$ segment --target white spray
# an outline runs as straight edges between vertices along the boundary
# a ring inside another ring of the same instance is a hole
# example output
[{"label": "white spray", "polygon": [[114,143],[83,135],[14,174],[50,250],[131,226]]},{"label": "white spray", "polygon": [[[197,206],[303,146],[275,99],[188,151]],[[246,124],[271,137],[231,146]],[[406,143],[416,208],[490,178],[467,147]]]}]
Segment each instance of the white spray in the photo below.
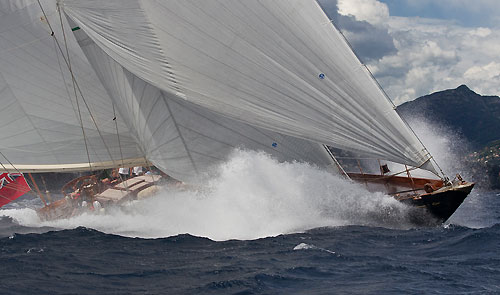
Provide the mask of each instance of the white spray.
[{"label": "white spray", "polygon": [[2,210],[0,214],[10,216],[22,225],[34,227],[45,226],[68,229],[83,226],[104,232],[128,236],[152,238],[165,237],[184,233],[208,237],[215,240],[238,239],[252,239],[296,232],[325,226],[362,225],[397,227],[410,226],[406,219],[407,207],[388,196],[367,192],[362,186],[352,183],[319,168],[303,163],[279,163],[268,155],[260,152],[236,150],[228,162],[218,167],[216,176],[208,180],[201,190],[191,191],[181,191],[167,187],[155,197],[109,210],[104,215],[86,214],[73,218],[41,223],[32,209],[14,210]]}]

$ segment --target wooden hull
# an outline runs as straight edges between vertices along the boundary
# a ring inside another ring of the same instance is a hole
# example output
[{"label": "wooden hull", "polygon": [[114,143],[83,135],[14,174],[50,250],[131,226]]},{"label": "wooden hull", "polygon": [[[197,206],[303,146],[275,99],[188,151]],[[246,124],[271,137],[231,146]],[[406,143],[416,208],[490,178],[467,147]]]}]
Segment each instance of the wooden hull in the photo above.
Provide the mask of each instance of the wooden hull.
[{"label": "wooden hull", "polygon": [[[451,186],[445,186],[441,180],[421,178],[412,178],[397,176],[384,176],[378,175],[349,173],[349,176],[355,181],[365,185],[369,191],[379,191],[390,194],[397,200],[409,205],[426,210],[435,220],[424,221],[419,220],[415,223],[424,224],[429,224],[442,223],[449,219],[453,213],[457,210],[474,187],[474,183],[462,181]],[[435,190],[431,192],[426,192],[423,187],[429,185]]]},{"label": "wooden hull", "polygon": [[465,182],[457,186],[445,187],[432,193],[422,194],[412,197],[400,199],[401,202],[415,206],[419,208],[424,208],[442,223],[449,219],[453,213],[457,210],[471,191],[474,186],[474,183]]},{"label": "wooden hull", "polygon": [[[132,178],[96,193],[87,195],[78,199],[74,199],[68,195],[61,199],[53,202],[39,209],[37,213],[40,219],[45,221],[69,218],[86,213],[93,212],[117,205],[120,205],[128,201],[144,198],[157,192],[159,188],[156,184],[161,181],[162,176],[156,175],[143,175]],[[96,200],[99,204],[100,208],[93,208]],[[88,205],[82,206],[83,199]]]}]

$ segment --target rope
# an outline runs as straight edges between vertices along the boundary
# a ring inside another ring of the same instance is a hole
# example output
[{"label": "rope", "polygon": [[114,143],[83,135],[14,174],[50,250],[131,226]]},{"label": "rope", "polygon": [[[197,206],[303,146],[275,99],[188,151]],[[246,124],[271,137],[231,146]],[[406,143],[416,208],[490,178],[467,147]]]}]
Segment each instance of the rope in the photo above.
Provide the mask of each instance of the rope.
[{"label": "rope", "polygon": [[346,177],[346,179],[350,180],[350,178],[346,172],[342,167],[335,157],[331,151],[328,147],[327,145],[323,145],[323,146],[329,155],[333,160],[337,167],[341,173],[342,174]]},{"label": "rope", "polygon": [[[424,144],[417,135],[413,128],[410,125],[402,116],[400,116],[396,109],[397,109],[396,105],[394,104],[380,84],[375,78],[371,71],[370,70],[365,64],[364,66],[380,90],[386,98],[392,105],[394,110],[399,117],[400,117],[403,122],[410,130],[412,132],[419,142],[423,147],[425,152],[429,155],[431,155],[429,151]],[[442,175],[442,180],[448,180],[448,178],[441,168],[440,166],[435,159],[431,156],[428,160],[424,162],[424,164],[428,161],[432,159],[432,160],[436,165],[440,171]],[[341,34],[347,42],[347,40],[343,34],[341,32]],[[437,176],[441,178],[441,176],[437,175]],[[349,44],[348,42],[349,46],[352,46]]]},{"label": "rope", "polygon": [[[112,162],[114,166],[118,166],[117,165],[105,140],[94,116],[84,96],[73,72],[71,68],[69,57],[69,52],[66,40],[66,37],[64,27],[62,20],[61,12],[61,8],[59,6],[59,16],[63,33],[64,40],[67,53],[67,61],[63,53],[63,58],[67,64],[69,70],[75,85],[76,84],[75,93],[77,89],[88,112],[95,127]],[[57,39],[54,35],[54,38],[57,43]],[[58,44],[59,49],[63,52]],[[48,19],[46,23],[49,23]],[[81,112],[80,115],[81,118]],[[77,102],[78,104],[78,99]],[[88,149],[87,152],[88,154]]]},{"label": "rope", "polygon": [[[88,111],[92,121],[99,135],[114,166],[118,166],[113,158],[109,148],[107,145],[89,106],[87,102],[72,70],[66,36],[62,19],[61,8],[58,3],[59,18],[64,39],[64,43],[66,51],[66,57],[54,33],[53,29],[41,4],[39,0],[37,1],[47,21],[48,26],[51,31],[51,35],[54,39],[61,54],[66,64],[71,75],[76,99],[78,112],[83,135],[86,148],[87,155],[89,163],[89,167],[92,173],[92,168],[84,127],[77,94],[77,90],[80,95],[85,106]],[[120,140],[118,135],[118,138],[122,163],[122,166],[124,166],[123,157]],[[113,109],[115,124],[116,129],[118,133],[114,104],[113,105]],[[125,180],[125,187],[128,192],[128,186]],[[124,182],[124,181],[120,174],[118,173],[121,181]]]},{"label": "rope", "polygon": [[[115,123],[115,127],[118,140],[119,147],[122,164],[122,168],[123,167],[125,166],[123,160],[123,155],[122,151],[121,144],[118,127],[116,114],[115,107],[114,103],[112,104],[113,110],[113,120]],[[129,190],[127,182],[125,180],[125,187],[127,191]],[[149,163],[148,162],[144,153],[143,151],[145,163]],[[154,185],[155,183],[154,177],[155,176],[151,175],[153,183]],[[118,173],[121,180],[123,183],[123,180],[121,174]],[[149,170],[151,170],[151,168],[149,165]]]},{"label": "rope", "polygon": [[[19,184],[15,183],[9,183],[8,186],[8,188],[16,191],[26,191],[26,188],[23,186]],[[3,164],[3,163],[0,162],[0,165],[7,171],[6,168]],[[28,191],[32,190],[30,189],[28,184]],[[23,174],[21,173],[20,173],[22,176],[24,178]]]},{"label": "rope", "polygon": [[[24,176],[15,166],[0,150],[0,154],[11,166],[12,167],[24,178]],[[13,189],[17,191],[26,191],[25,189],[19,189],[15,186],[20,187],[20,185],[15,184],[13,185],[9,185],[9,188]],[[0,164],[6,173],[8,173],[8,171],[2,162],[0,160]],[[28,191],[31,191],[31,188],[28,183],[25,177],[25,180],[28,185],[29,190]]]},{"label": "rope", "polygon": [[[122,151],[120,138],[118,128],[117,119],[116,114],[115,107],[114,103],[112,103],[113,111],[113,120],[115,124],[115,127],[118,141],[121,159],[122,165],[123,168],[124,166],[123,155]],[[126,191],[129,191],[128,185],[126,181],[124,181],[120,173],[118,173],[120,179],[122,183],[126,183],[125,184]],[[129,172],[130,174],[130,171]]]},{"label": "rope", "polygon": [[[423,147],[425,151],[429,154],[430,153],[418,136],[405,119],[403,118],[397,113],[395,104],[392,101],[388,95],[385,91],[381,86],[367,66],[363,63],[361,59],[356,53],[354,49],[341,30],[338,29],[332,19],[329,23],[342,37],[360,63],[367,71],[372,79],[376,84],[379,89],[383,95],[389,102],[392,106],[397,115],[401,118],[404,123],[411,131]],[[430,159],[424,162],[424,164],[431,159],[436,165],[440,171],[443,177],[442,179],[446,181],[448,178],[432,156]],[[316,0],[317,5],[324,11],[320,3]],[[441,178],[438,174],[437,176]]]},{"label": "rope", "polygon": [[[22,174],[14,165],[0,150],[0,155],[10,164],[12,168],[16,170],[18,173]],[[3,169],[7,172],[8,172],[8,171],[1,161],[0,163]]]},{"label": "rope", "polygon": [[0,162],[0,164],[5,172],[9,172],[8,171],[5,166],[4,166],[2,162]]},{"label": "rope", "polygon": [[[62,31],[63,32],[64,44],[65,45],[67,62],[68,69],[72,77],[72,81],[77,108],[78,111],[80,124],[84,140],[87,156],[89,165],[89,169],[91,173],[93,173],[93,169],[91,163],[90,157],[85,130],[83,124],[82,116],[79,103],[76,87],[76,80],[75,80],[71,65],[71,62],[69,54],[69,49],[68,49],[66,36],[62,20],[62,17],[60,9],[58,9],[60,22]],[[47,18],[47,22],[49,25],[49,21]],[[55,40],[55,36],[52,32],[52,34],[53,35]],[[41,5],[39,0],[37,2]]]},{"label": "rope", "polygon": [[362,180],[369,181],[374,181],[392,177],[396,176],[403,173],[415,170],[420,168],[432,159],[432,156],[428,158],[428,159],[418,166],[414,167],[409,168],[411,169],[406,169],[402,171],[386,176],[384,176],[376,178],[362,178]]},{"label": "rope", "polygon": [[123,155],[122,151],[121,144],[118,127],[116,114],[115,107],[114,103],[112,104],[113,112],[113,120],[115,124],[115,127],[118,141],[120,153],[122,165],[123,168],[124,166]]},{"label": "rope", "polygon": [[85,131],[83,126],[83,122],[79,105],[78,97],[76,93],[78,91],[86,108],[88,111],[94,125],[104,145],[111,160],[115,166],[117,166],[113,158],[109,148],[106,143],[98,125],[87,102],[72,70],[70,62],[69,53],[66,36],[62,20],[61,9],[58,3],[59,17],[64,39],[66,52],[66,57],[59,42],[54,33],[53,28],[42,5],[39,0],[37,0],[40,8],[47,22],[47,24],[51,32],[51,36],[53,37],[62,56],[70,72],[72,79],[80,120],[80,123],[84,137],[89,164],[90,169],[92,172],[92,167],[90,159],[90,156],[86,139]]}]

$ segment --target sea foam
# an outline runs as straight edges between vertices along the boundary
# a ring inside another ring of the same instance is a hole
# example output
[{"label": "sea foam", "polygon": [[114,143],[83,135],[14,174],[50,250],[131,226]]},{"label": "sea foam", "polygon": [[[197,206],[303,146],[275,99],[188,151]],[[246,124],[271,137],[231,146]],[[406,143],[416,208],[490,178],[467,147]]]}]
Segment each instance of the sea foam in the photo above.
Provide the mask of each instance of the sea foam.
[{"label": "sea foam", "polygon": [[10,216],[23,226],[38,227],[43,226],[66,229],[82,226],[108,233],[134,237],[154,238],[165,237],[186,233],[218,240],[237,239],[252,239],[304,231],[312,228],[328,226],[363,225],[395,227],[410,226],[406,219],[407,207],[388,196],[378,193],[370,193],[361,186],[306,163],[280,163],[268,155],[262,152],[235,150],[230,159],[215,170],[214,176],[206,180],[204,184],[193,190],[182,190],[167,186],[156,196],[145,200],[132,202],[124,206],[109,209],[103,214],[87,214],[67,219],[45,222],[40,221],[32,209],[2,210],[0,214]]}]

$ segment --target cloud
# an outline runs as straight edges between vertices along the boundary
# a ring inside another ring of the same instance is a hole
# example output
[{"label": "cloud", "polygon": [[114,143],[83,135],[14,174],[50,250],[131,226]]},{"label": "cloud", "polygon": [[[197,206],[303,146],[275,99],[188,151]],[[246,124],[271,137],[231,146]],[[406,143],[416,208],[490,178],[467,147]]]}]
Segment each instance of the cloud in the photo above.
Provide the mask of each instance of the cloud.
[{"label": "cloud", "polygon": [[376,0],[338,0],[338,10],[339,14],[346,16],[354,16],[355,19],[359,21],[365,21],[371,24],[380,24],[386,21],[389,17],[389,10],[386,4],[380,2]]},{"label": "cloud", "polygon": [[470,68],[464,73],[464,77],[474,80],[491,79],[499,76],[500,74],[500,63],[492,62],[488,64],[483,66],[474,66]]},{"label": "cloud", "polygon": [[[347,4],[343,4],[345,15],[339,13],[338,6],[342,0],[337,4],[337,0],[319,0],[320,4],[328,16],[347,38],[357,54],[364,63],[372,60],[376,60],[388,55],[396,53],[396,48],[393,42],[393,38],[389,35],[388,30],[385,26],[377,22],[388,16],[381,12],[377,12],[378,17],[368,17],[368,11],[377,11],[377,6],[372,3],[368,3],[369,9],[365,9],[360,5],[360,12],[354,12],[353,8],[349,8]],[[357,2],[364,2],[361,0],[353,0]],[[368,2],[375,2],[377,1],[371,0]],[[371,20],[368,23],[367,19]],[[350,1],[343,1],[348,3]]]},{"label": "cloud", "polygon": [[392,17],[388,23],[390,35],[394,38],[397,53],[372,62],[369,66],[391,98],[398,104],[432,92],[456,87],[462,84],[466,84],[476,92],[487,95],[498,95],[499,75],[500,53],[500,32],[484,28],[473,28],[463,27],[449,21],[413,18]]},{"label": "cloud", "polygon": [[[478,93],[485,95],[499,95],[500,75],[500,30],[491,27],[467,26],[447,16],[442,19],[417,17],[398,17],[390,15],[387,7],[392,7],[396,4],[407,8],[413,5],[414,10],[424,10],[443,6],[448,8],[447,13],[454,10],[460,15],[463,11],[472,11],[478,15],[490,9],[500,8],[500,1],[479,0],[472,5],[468,0],[419,1],[405,0],[335,0],[320,0],[321,5],[329,16],[342,31],[360,57],[368,66],[387,93],[396,104],[402,103],[433,92],[456,87],[464,83]],[[497,9],[488,14],[498,14]],[[388,6],[380,1],[390,3]]]},{"label": "cloud", "polygon": [[492,32],[489,28],[484,28],[480,27],[476,29],[469,32],[470,34],[474,36],[485,37],[489,36]]},{"label": "cloud", "polygon": [[387,4],[393,16],[399,16],[412,17],[419,16],[424,18],[443,19],[452,21],[463,26],[472,27],[499,27],[500,23],[500,16],[498,12],[500,9],[500,1],[496,0],[438,0],[378,0]]}]

